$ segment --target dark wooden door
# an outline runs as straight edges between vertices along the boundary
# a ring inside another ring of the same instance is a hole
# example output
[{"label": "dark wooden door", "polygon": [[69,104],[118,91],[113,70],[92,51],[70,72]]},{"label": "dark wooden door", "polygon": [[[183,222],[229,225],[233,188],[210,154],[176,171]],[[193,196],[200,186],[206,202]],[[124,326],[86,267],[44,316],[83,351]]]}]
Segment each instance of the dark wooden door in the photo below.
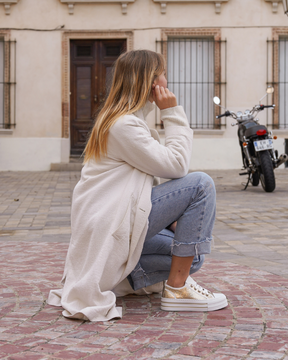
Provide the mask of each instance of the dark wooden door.
[{"label": "dark wooden door", "polygon": [[120,54],[126,51],[126,40],[75,40],[70,43],[71,72],[70,83],[70,127],[71,149],[71,155],[81,155],[83,151],[90,131],[94,123],[94,117],[104,100],[110,85],[112,77],[112,71],[113,65]]}]

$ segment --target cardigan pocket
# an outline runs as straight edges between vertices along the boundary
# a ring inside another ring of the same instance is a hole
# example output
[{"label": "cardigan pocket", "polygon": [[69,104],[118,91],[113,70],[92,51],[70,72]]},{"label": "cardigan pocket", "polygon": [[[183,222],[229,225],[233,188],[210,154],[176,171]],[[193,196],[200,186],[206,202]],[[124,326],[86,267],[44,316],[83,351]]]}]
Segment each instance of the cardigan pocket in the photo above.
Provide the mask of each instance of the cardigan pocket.
[{"label": "cardigan pocket", "polygon": [[121,241],[126,240],[131,241],[131,237],[134,224],[135,216],[136,202],[133,196],[132,196],[130,200],[123,219],[122,221],[118,227],[114,232],[112,235],[114,238]]}]

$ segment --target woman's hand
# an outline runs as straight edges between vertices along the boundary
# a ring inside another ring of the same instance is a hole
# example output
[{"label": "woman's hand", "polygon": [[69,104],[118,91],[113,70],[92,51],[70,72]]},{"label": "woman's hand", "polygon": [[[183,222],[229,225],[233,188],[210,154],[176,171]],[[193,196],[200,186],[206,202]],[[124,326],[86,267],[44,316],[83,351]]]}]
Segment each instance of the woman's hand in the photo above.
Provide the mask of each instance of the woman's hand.
[{"label": "woman's hand", "polygon": [[152,88],[153,99],[160,110],[163,110],[168,108],[177,106],[177,101],[175,95],[167,88],[161,87],[163,86],[156,85],[154,89]]}]

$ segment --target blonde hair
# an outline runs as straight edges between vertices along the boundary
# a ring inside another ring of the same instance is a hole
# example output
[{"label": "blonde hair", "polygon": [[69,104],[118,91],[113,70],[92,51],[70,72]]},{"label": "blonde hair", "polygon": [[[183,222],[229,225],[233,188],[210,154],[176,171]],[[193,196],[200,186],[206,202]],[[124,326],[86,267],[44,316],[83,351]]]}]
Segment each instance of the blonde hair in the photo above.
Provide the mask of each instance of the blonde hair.
[{"label": "blonde hair", "polygon": [[122,115],[133,113],[143,107],[150,97],[152,85],[154,80],[163,73],[165,66],[164,59],[162,55],[152,51],[146,50],[136,50],[127,52],[121,55],[117,60],[114,66],[114,74],[109,94],[97,118],[92,130],[84,151],[85,155],[84,160],[85,163],[91,159],[100,160],[101,155],[107,155],[107,146],[109,130]]}]

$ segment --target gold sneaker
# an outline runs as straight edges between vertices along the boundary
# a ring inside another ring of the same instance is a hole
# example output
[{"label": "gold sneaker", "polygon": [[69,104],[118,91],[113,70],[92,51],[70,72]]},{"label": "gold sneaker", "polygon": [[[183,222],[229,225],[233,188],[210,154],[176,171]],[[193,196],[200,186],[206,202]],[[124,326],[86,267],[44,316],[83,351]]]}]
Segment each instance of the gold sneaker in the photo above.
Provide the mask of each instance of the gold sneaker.
[{"label": "gold sneaker", "polygon": [[213,311],[221,309],[228,305],[227,299],[225,295],[221,293],[213,293],[203,288],[199,285],[189,276],[186,281],[184,286],[180,288],[174,288],[170,286],[165,281],[165,286],[162,294],[161,303],[161,309],[167,311]]}]

